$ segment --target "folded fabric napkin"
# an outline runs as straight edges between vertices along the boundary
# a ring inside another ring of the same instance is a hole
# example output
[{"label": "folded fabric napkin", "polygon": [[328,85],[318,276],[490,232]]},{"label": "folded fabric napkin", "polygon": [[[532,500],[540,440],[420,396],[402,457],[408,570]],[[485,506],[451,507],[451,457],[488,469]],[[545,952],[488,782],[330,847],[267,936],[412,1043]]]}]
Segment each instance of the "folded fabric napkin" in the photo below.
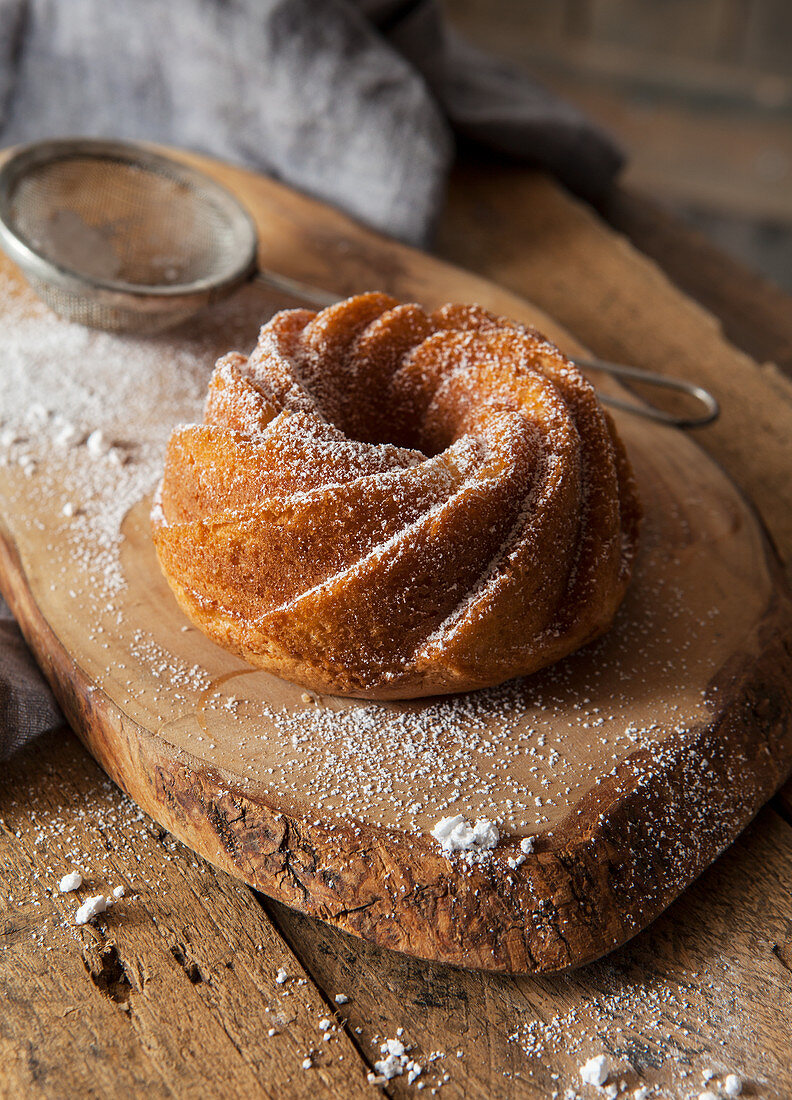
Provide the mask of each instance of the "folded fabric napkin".
[{"label": "folded fabric napkin", "polygon": [[63,721],[56,704],[6,604],[0,598],[0,759],[5,758],[43,731],[54,728]]},{"label": "folded fabric napkin", "polygon": [[[271,174],[344,209],[362,221],[412,244],[427,244],[441,204],[454,149],[454,134],[550,170],[578,192],[591,197],[606,188],[621,164],[620,152],[585,117],[516,71],[466,44],[444,26],[435,0],[168,0],[0,0],[0,139],[3,145],[67,134],[147,140],[194,149]],[[0,759],[58,720],[55,706],[14,625],[3,617],[0,621]]]}]

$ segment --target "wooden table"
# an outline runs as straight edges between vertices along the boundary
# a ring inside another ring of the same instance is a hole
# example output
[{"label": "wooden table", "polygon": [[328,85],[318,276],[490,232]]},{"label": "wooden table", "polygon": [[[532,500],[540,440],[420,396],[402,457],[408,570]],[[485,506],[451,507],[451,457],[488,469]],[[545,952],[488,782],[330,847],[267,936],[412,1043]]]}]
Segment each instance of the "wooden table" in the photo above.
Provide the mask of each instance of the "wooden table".
[{"label": "wooden table", "polygon": [[[424,1071],[415,1082],[395,1076],[383,1089],[396,1098],[436,1090],[444,1097],[605,1097],[580,1081],[581,1062],[604,1052],[626,1097],[645,1084],[653,1097],[696,1097],[704,1090],[703,1072],[738,1073],[745,1081],[743,1094],[780,1099],[792,1095],[792,785],[777,795],[731,849],[655,923],[626,947],[581,970],[542,978],[510,977],[454,970],[375,948],[258,896],[195,856],[137,810],[105,776],[65,728],[42,739],[4,767],[0,788],[0,1096],[360,1096],[377,1094],[367,1079],[386,1039],[401,1038]],[[724,401],[724,418],[699,437],[757,504],[786,562],[792,561],[792,385],[792,302],[721,256],[643,198],[616,190],[596,215],[545,178],[514,167],[471,162],[457,168],[438,238],[438,253],[528,296],[601,355],[669,371],[676,340],[694,348],[696,379],[715,388]],[[73,924],[74,896],[57,893],[59,875],[72,864],[89,870],[97,891],[123,884],[127,896],[100,928]],[[564,271],[576,274],[572,295]]]}]

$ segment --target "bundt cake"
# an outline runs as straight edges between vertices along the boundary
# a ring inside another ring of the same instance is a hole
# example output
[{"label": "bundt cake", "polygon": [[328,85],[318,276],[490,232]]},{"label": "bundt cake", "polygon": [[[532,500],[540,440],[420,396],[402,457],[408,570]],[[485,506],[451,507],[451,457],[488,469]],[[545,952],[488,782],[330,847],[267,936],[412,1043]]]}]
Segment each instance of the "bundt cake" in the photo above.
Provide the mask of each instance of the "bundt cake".
[{"label": "bundt cake", "polygon": [[210,638],[257,666],[318,691],[373,698],[405,698],[479,688],[533,672],[602,634],[613,619],[630,578],[640,510],[625,450],[591,386],[570,361],[535,331],[475,306],[447,305],[431,313],[376,292],[353,297],[318,313],[301,309],[281,312],[265,325],[249,359],[235,352],[219,360],[210,383],[203,425],[177,428],[169,441],[163,479],[152,514],[153,533],[162,569],[184,611]]}]

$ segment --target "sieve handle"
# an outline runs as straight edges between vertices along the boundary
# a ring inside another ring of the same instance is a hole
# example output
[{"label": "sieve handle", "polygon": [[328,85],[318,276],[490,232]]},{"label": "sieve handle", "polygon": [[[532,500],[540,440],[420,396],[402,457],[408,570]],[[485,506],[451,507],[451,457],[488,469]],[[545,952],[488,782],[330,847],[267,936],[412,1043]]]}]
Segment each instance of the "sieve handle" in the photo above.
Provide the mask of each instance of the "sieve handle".
[{"label": "sieve handle", "polygon": [[[595,358],[578,358],[575,363],[582,368],[599,370],[616,377],[634,380],[660,388],[682,392],[699,402],[704,411],[698,416],[677,416],[649,403],[639,403],[598,392],[599,399],[605,404],[666,425],[687,429],[706,426],[716,420],[720,414],[719,403],[710,392],[694,383],[635,367],[618,364]],[[322,308],[335,304],[341,299],[327,292],[268,270],[259,269],[254,276],[254,280],[270,288]]]},{"label": "sieve handle", "polygon": [[576,358],[577,365],[585,369],[599,370],[614,377],[638,381],[644,384],[683,393],[695,400],[703,407],[703,412],[697,416],[677,416],[648,403],[639,404],[614,396],[598,393],[599,399],[612,407],[639,415],[663,424],[686,429],[702,427],[712,423],[720,417],[720,407],[716,398],[706,389],[694,383],[674,377],[662,375],[648,370],[607,361],[596,358]]},{"label": "sieve handle", "polygon": [[322,308],[335,304],[341,300],[339,297],[268,270],[259,269],[254,276],[254,281],[258,282],[265,286]]}]

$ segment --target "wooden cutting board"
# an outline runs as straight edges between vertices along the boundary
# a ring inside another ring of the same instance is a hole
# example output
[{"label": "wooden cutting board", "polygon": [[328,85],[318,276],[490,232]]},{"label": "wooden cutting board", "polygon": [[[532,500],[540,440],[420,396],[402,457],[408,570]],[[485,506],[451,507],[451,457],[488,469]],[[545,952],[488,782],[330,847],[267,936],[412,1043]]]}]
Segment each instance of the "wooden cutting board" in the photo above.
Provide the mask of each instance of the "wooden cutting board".
[{"label": "wooden cutting board", "polygon": [[[646,516],[636,577],[609,636],[541,675],[497,689],[452,699],[388,705],[318,697],[246,666],[208,641],[185,621],[159,572],[148,532],[148,504],[169,430],[177,421],[197,419],[213,358],[231,348],[249,349],[261,321],[288,303],[251,288],[171,336],[143,341],[86,332],[52,317],[4,260],[2,267],[0,389],[0,584],[76,731],[110,775],[148,812],[211,861],[285,902],[380,944],[425,957],[492,970],[535,971],[573,966],[602,954],[647,925],[733,839],[782,781],[792,762],[792,609],[772,553],[752,511],[720,469],[687,436],[628,415],[617,418],[639,480]],[[260,226],[262,263],[340,294],[378,288],[431,307],[448,300],[474,301],[535,324],[571,352],[578,350],[571,337],[529,304],[478,278],[366,231],[335,211],[250,173],[190,157],[240,195]],[[498,820],[502,842],[480,864],[445,858],[429,831],[449,812]],[[534,850],[517,866],[522,837],[535,837]]]}]

